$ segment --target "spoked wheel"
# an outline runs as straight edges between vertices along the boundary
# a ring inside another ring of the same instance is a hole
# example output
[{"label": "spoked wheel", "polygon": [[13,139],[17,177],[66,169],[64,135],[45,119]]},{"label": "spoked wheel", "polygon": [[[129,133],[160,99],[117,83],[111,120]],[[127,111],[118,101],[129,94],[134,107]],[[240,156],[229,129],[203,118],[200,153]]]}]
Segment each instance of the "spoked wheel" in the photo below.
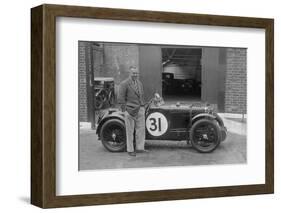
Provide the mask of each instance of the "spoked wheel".
[{"label": "spoked wheel", "polygon": [[102,96],[99,95],[95,97],[95,109],[99,109],[98,110],[102,108],[103,106],[103,100]]},{"label": "spoked wheel", "polygon": [[115,99],[114,94],[111,94],[109,98],[109,102],[108,100],[109,104],[110,107],[114,106],[115,102]]},{"label": "spoked wheel", "polygon": [[105,102],[106,102],[107,95],[105,91],[104,90],[100,91],[97,95],[96,93],[95,100],[95,109],[102,109],[102,106],[103,108]]},{"label": "spoked wheel", "polygon": [[219,127],[217,123],[215,121],[206,119],[202,119],[194,123],[190,131],[190,138],[192,146],[198,151],[204,153],[206,153],[211,152],[217,148],[220,143],[221,139]]},{"label": "spoked wheel", "polygon": [[123,122],[117,119],[112,119],[107,121],[103,124],[103,125],[101,129],[101,140],[103,144],[106,149],[112,152],[118,152],[125,151],[126,143],[126,133],[125,126]]}]

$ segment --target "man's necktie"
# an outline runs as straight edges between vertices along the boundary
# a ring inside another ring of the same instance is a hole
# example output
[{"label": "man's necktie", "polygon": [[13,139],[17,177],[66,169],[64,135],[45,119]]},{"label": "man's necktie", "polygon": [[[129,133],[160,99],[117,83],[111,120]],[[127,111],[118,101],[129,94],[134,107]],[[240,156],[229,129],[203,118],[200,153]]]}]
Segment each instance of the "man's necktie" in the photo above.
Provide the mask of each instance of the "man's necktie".
[{"label": "man's necktie", "polygon": [[138,84],[136,80],[134,80],[133,83],[136,91],[139,96],[139,91]]}]

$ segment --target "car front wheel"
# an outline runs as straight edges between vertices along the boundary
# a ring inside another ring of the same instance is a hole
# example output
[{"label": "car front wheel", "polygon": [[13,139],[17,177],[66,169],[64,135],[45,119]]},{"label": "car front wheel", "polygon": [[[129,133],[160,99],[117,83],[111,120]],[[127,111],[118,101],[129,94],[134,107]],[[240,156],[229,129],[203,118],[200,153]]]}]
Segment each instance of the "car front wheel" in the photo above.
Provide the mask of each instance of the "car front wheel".
[{"label": "car front wheel", "polygon": [[190,131],[190,140],[193,147],[198,151],[204,153],[212,152],[213,151],[219,146],[221,139],[220,133],[220,129],[216,121],[207,119],[200,119],[193,124]]},{"label": "car front wheel", "polygon": [[120,152],[125,151],[126,145],[126,136],[125,123],[118,119],[110,119],[103,124],[100,132],[101,134],[101,140],[103,144],[106,149],[112,152]]}]

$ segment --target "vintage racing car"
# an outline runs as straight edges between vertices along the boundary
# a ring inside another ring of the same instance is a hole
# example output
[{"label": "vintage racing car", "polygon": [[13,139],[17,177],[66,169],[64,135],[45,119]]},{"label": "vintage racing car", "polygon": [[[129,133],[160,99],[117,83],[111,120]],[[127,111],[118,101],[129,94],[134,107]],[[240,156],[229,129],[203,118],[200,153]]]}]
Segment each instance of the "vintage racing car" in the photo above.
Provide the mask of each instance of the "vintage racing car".
[{"label": "vintage racing car", "polygon": [[[213,107],[207,104],[197,103],[198,104],[184,105],[178,104],[166,106],[167,105],[157,106],[154,105],[152,100],[147,104],[146,109],[145,126],[146,124],[146,140],[165,140],[180,141],[184,140],[199,152],[206,153],[214,151],[219,146],[220,142],[224,141],[227,134],[227,130],[222,120],[216,112],[215,114]],[[124,117],[124,113],[117,109],[110,108],[106,110],[99,116],[97,126],[96,132],[99,138],[106,149],[112,152],[120,152],[126,150],[126,133]]]}]

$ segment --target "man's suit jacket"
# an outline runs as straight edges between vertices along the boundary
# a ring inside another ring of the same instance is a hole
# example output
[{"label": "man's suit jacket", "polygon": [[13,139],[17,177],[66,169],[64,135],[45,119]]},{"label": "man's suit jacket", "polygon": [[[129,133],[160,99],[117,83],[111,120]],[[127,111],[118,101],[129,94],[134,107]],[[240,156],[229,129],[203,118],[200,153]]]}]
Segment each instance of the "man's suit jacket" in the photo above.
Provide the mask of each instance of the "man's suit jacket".
[{"label": "man's suit jacket", "polygon": [[145,103],[144,98],[144,92],[142,83],[138,80],[137,79],[138,91],[136,89],[132,79],[129,76],[129,78],[125,80],[122,82],[121,83],[119,88],[118,99],[119,104],[125,106],[125,109],[130,115],[135,116],[136,116],[141,106],[144,106]]}]

